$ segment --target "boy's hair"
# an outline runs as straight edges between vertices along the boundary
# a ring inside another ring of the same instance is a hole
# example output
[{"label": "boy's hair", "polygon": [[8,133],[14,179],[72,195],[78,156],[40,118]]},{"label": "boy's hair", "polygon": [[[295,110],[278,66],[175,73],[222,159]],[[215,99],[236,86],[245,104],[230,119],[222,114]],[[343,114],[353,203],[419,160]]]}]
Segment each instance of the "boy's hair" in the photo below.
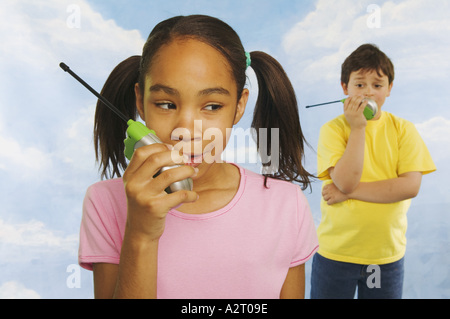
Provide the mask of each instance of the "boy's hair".
[{"label": "boy's hair", "polygon": [[393,83],[395,75],[394,66],[392,62],[387,55],[380,50],[376,45],[370,44],[364,44],[357,49],[346,59],[342,65],[341,78],[341,83],[348,84],[351,73],[361,70],[366,71],[377,71],[379,76],[386,75],[389,80],[389,84]]}]

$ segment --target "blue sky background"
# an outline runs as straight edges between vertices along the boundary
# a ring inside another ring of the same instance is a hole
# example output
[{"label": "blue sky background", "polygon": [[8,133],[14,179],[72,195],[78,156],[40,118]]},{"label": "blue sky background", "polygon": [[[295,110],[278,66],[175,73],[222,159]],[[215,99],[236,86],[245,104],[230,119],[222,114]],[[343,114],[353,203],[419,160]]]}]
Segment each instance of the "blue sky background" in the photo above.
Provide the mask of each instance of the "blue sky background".
[{"label": "blue sky background", "polygon": [[[391,57],[396,67],[396,78],[391,96],[383,109],[414,122],[428,146],[439,171],[424,178],[421,190],[408,213],[409,221],[404,294],[404,298],[450,298],[450,224],[448,214],[450,199],[448,192],[450,149],[450,36],[450,2],[446,0],[427,1],[423,0],[367,1],[340,0],[290,1],[239,1],[49,0],[2,0],[0,7],[0,197],[0,298],[93,298],[92,274],[77,267],[78,236],[82,202],[86,188],[99,179],[94,156],[92,135],[96,98],[58,67],[62,60],[99,91],[109,73],[116,64],[130,55],[140,54],[145,39],[155,24],[174,15],[200,13],[218,17],[230,24],[238,33],[248,51],[262,50],[277,58],[290,76],[298,95],[303,130],[313,149],[308,150],[305,164],[312,173],[316,170],[315,150],[320,126],[341,113],[340,105],[305,110],[306,105],[343,98],[339,82],[341,62],[359,45],[368,42],[376,44]],[[311,193],[306,192],[317,226],[320,219],[320,183],[316,182]],[[244,118],[238,126],[249,127],[257,89],[255,77],[249,70],[251,98]],[[236,152],[252,152],[254,145],[237,144]],[[310,263],[307,267],[307,297],[309,293]],[[258,170],[258,165],[247,165],[251,169]]]}]

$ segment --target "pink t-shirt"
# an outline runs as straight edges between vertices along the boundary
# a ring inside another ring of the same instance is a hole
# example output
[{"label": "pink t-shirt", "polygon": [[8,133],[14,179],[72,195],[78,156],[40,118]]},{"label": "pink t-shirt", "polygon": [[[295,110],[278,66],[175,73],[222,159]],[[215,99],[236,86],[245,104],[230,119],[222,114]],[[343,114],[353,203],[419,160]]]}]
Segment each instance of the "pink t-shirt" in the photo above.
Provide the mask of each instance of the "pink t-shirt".
[{"label": "pink t-shirt", "polygon": [[[315,228],[307,200],[299,187],[291,183],[268,178],[268,189],[264,187],[264,177],[239,167],[241,176],[239,189],[230,203],[220,210],[206,214],[197,215],[185,214],[173,209],[167,214],[165,231],[160,239],[158,257],[157,297],[163,299],[181,299],[194,298],[214,299],[218,298],[237,299],[278,299],[289,268],[304,264],[318,250],[318,242]],[[79,262],[82,267],[92,270],[92,263],[106,263],[119,264],[120,255],[126,220],[126,199],[122,179],[115,179],[96,183],[88,189],[84,203],[80,235]]]}]

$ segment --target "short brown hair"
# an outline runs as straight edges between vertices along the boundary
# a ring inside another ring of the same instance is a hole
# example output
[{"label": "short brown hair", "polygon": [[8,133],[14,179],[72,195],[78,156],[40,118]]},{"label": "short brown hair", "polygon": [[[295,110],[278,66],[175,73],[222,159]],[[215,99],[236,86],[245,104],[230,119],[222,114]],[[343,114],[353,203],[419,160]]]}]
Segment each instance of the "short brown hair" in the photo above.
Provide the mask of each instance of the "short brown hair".
[{"label": "short brown hair", "polygon": [[350,78],[350,74],[357,71],[361,70],[366,71],[376,70],[379,76],[382,76],[381,72],[389,78],[389,84],[393,83],[395,75],[394,66],[392,62],[376,45],[370,44],[364,44],[357,49],[346,59],[342,65],[341,79],[341,83],[348,84]]}]

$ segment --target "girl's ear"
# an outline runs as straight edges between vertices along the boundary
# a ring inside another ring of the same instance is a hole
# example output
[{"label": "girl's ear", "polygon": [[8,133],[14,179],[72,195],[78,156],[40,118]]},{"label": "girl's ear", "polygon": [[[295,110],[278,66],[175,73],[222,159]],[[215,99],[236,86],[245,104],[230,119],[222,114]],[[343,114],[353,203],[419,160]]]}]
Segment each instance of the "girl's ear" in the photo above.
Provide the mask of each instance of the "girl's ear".
[{"label": "girl's ear", "polygon": [[136,83],[135,86],[136,105],[137,110],[141,118],[141,119],[145,121],[145,116],[143,98],[140,88],[139,83]]},{"label": "girl's ear", "polygon": [[249,91],[248,89],[244,89],[238,102],[235,115],[234,124],[235,125],[240,121],[245,111],[246,105],[248,101],[249,95]]}]

